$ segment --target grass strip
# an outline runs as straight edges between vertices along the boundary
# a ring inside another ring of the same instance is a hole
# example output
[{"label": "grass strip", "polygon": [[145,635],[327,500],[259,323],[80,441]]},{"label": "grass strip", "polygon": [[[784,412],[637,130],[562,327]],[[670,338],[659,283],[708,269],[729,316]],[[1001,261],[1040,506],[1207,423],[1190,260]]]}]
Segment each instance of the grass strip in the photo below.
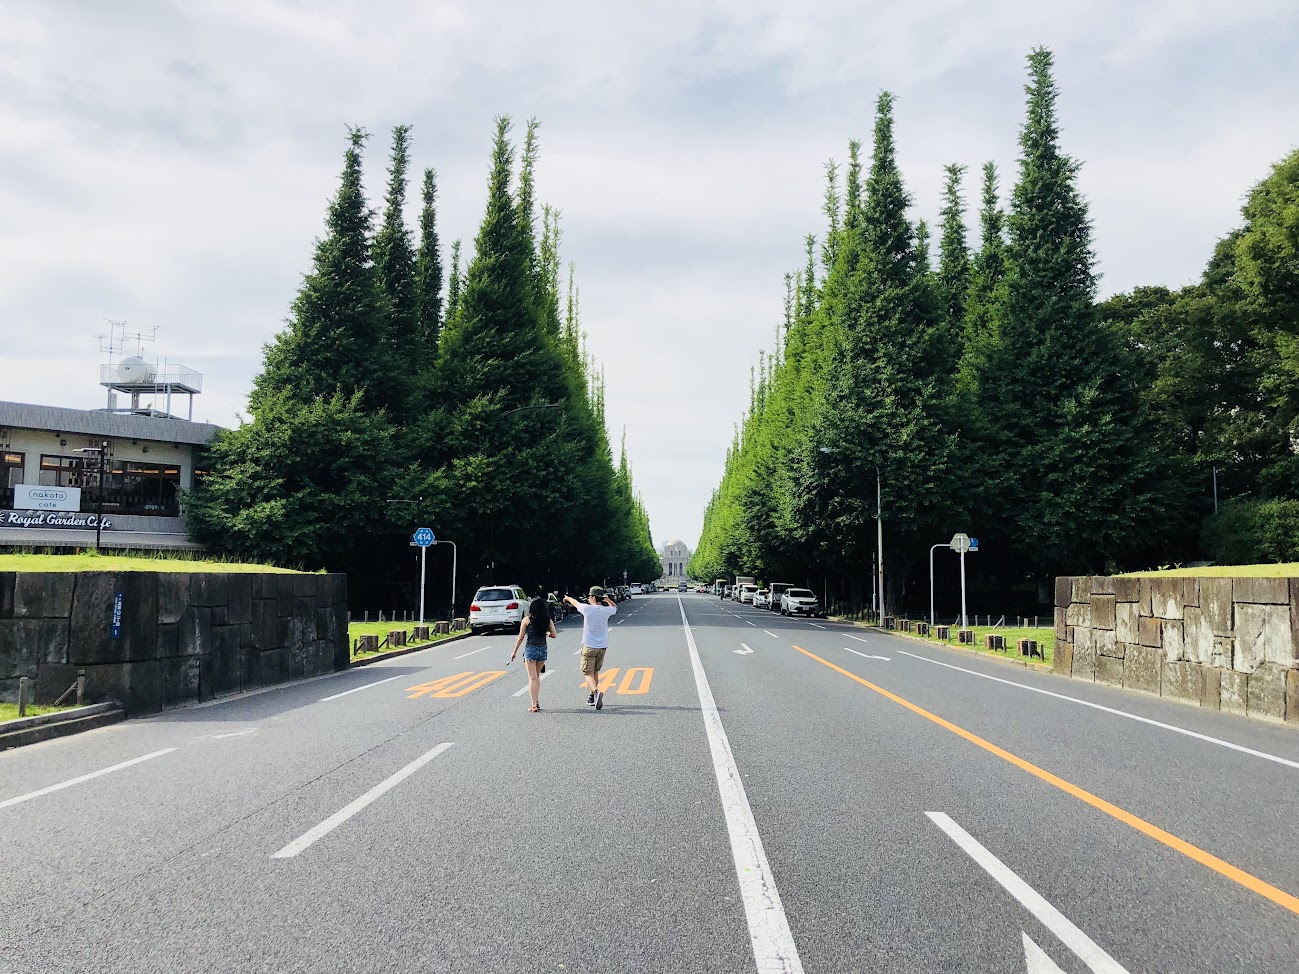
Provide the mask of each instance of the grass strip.
[{"label": "grass strip", "polygon": [[[58,707],[28,704],[24,717],[43,716],[47,714],[68,710],[74,708],[63,706]],[[7,721],[19,719],[17,703],[0,703],[0,723]]]},{"label": "grass strip", "polygon": [[214,559],[194,559],[175,557],[153,557],[146,555],[103,554],[91,551],[68,554],[0,553],[0,572],[88,572],[93,571],[179,573],[297,573],[292,570],[272,566]]}]

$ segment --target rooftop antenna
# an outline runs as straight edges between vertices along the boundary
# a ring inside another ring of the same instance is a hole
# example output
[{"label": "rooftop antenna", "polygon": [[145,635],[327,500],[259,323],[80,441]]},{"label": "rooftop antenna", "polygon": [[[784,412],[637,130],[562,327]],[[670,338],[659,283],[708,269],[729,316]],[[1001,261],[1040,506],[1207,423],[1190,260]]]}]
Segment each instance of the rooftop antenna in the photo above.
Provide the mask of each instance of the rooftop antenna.
[{"label": "rooftop antenna", "polygon": [[122,354],[128,345],[134,344],[136,357],[143,357],[143,343],[157,340],[158,326],[137,326],[125,320],[104,319],[110,328],[107,333],[101,332],[96,336],[100,351],[108,354],[110,366],[115,356]]}]

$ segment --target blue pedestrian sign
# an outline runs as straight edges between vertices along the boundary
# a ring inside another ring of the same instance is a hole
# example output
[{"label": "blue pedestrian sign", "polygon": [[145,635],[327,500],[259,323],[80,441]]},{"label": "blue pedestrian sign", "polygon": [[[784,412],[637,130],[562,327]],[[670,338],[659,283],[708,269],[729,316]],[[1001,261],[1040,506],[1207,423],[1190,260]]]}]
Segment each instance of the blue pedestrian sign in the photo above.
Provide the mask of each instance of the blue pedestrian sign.
[{"label": "blue pedestrian sign", "polygon": [[974,537],[969,537],[968,548],[969,552],[974,552],[978,550],[979,543],[978,539]]},{"label": "blue pedestrian sign", "polygon": [[412,537],[413,542],[420,547],[427,547],[435,544],[435,537],[431,529],[427,527],[419,527]]}]

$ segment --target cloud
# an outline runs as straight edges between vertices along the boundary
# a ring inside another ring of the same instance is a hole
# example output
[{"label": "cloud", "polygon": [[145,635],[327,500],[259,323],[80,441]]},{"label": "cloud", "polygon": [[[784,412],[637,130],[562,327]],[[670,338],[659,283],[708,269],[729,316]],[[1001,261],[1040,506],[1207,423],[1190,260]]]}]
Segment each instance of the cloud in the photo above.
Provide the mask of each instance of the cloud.
[{"label": "cloud", "polygon": [[475,2],[436,3],[147,0],[101,4],[49,0],[7,7],[0,47],[0,235],[0,333],[6,348],[5,398],[89,407],[101,405],[94,337],[105,316],[163,326],[157,351],[207,374],[195,415],[231,422],[309,264],[337,178],[348,123],[368,127],[367,188],[380,201],[390,126],[413,122],[415,164],[439,169],[442,237],[471,243],[482,210],[492,116],[541,117],[540,197],[564,211],[564,258],[576,261],[590,346],[606,367],[610,424],[628,429],[628,447],[658,538],[676,535],[693,544],[748,390],[748,372],[780,316],[784,273],[802,264],[802,235],[821,231],[822,162],[845,157],[849,137],[869,138],[875,96],[886,86],[897,93],[899,154],[918,217],[936,218],[943,163],[968,164],[967,200],[975,200],[978,165],[998,160],[1006,194],[1013,184],[1026,50],[1041,43],[1055,50],[1065,148],[1084,162],[1081,184],[1091,203],[1103,290],[1193,281],[1217,238],[1236,224],[1243,195],[1296,140],[1279,121],[1293,114],[1299,18],[1289,0],[1241,0],[1229,6],[1172,2],[875,4],[762,0],[675,0],[654,4]]}]

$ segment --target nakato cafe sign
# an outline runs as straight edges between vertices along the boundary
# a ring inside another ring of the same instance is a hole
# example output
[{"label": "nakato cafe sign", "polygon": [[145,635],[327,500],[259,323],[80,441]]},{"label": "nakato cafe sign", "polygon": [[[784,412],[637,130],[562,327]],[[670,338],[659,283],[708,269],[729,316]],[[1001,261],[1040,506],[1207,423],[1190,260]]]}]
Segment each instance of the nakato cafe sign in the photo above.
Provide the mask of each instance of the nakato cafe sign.
[{"label": "nakato cafe sign", "polygon": [[81,511],[81,489],[74,487],[53,487],[25,484],[14,486],[14,509],[35,511],[43,510],[56,511]]},{"label": "nakato cafe sign", "polygon": [[[2,510],[0,514],[0,527],[53,528],[96,529],[98,522],[96,513],[64,512],[58,511]],[[105,516],[101,527],[108,530],[111,526],[111,519]]]}]

